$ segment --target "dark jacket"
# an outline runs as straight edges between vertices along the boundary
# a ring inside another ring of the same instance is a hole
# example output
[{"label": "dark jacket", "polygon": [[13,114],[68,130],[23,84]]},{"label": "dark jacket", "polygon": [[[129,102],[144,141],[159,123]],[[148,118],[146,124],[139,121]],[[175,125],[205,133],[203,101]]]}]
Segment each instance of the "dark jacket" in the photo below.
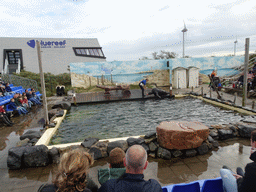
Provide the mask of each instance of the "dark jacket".
[{"label": "dark jacket", "polygon": [[99,169],[98,172],[98,178],[99,182],[101,185],[107,181],[108,180],[113,179],[117,179],[121,177],[126,171],[126,168],[106,168],[104,169]]},{"label": "dark jacket", "polygon": [[241,178],[237,179],[238,191],[239,192],[256,192],[256,159],[256,152],[255,152],[251,154],[250,159],[255,162],[249,163],[247,164],[245,168],[245,173],[243,178]]},{"label": "dark jacket", "polygon": [[143,174],[131,174],[125,173],[121,178],[117,179],[113,179],[109,180],[102,185],[99,189],[98,191],[101,192],[134,192],[162,192],[162,190],[161,186],[156,180],[152,179],[151,179],[147,181],[143,180],[144,176]]},{"label": "dark jacket", "polygon": [[10,86],[6,86],[5,89],[6,92],[12,92],[12,90]]},{"label": "dark jacket", "polygon": [[[42,184],[38,190],[38,192],[55,192],[59,189],[53,184],[43,184],[43,186]],[[86,188],[82,191],[85,192],[91,192],[91,190]],[[77,189],[76,192],[78,192]]]},{"label": "dark jacket", "polygon": [[32,94],[31,94],[28,92],[26,92],[26,96],[28,100],[32,98]]},{"label": "dark jacket", "polygon": [[17,108],[17,107],[14,102],[10,102],[9,105],[9,109],[12,110],[16,110]]}]

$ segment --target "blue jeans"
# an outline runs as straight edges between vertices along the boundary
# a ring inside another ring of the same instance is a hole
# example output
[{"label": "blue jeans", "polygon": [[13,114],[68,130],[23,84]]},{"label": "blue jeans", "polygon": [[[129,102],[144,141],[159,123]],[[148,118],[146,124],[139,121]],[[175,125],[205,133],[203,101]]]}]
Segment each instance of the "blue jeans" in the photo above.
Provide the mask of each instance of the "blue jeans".
[{"label": "blue jeans", "polygon": [[32,98],[29,99],[29,100],[38,105],[42,105],[42,103],[38,100],[37,99],[32,97]]},{"label": "blue jeans", "polygon": [[236,178],[234,177],[232,172],[230,170],[226,169],[220,169],[220,173],[223,183],[223,187],[225,192],[236,192],[238,191],[237,186]]},{"label": "blue jeans", "polygon": [[23,107],[18,107],[17,110],[19,114],[19,115],[28,113],[28,111]]}]

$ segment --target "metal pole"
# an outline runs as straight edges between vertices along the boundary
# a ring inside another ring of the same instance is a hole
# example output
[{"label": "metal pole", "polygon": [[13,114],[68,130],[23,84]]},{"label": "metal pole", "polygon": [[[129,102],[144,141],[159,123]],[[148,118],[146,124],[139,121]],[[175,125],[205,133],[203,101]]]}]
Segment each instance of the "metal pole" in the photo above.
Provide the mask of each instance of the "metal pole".
[{"label": "metal pole", "polygon": [[233,101],[234,105],[235,105],[237,94],[237,92],[235,92],[234,95],[234,103]]},{"label": "metal pole", "polygon": [[211,86],[210,89],[210,98],[212,98]]},{"label": "metal pole", "polygon": [[45,88],[45,84],[43,71],[42,66],[41,53],[39,41],[37,39],[36,43],[37,47],[38,58],[39,66],[40,77],[41,83],[41,88],[43,99],[43,106],[45,121],[45,125],[48,125],[49,123],[48,111],[47,106],[46,93]]},{"label": "metal pole", "polygon": [[185,53],[184,48],[184,33],[186,32],[183,32],[183,59],[184,57],[184,51]]},{"label": "metal pole", "polygon": [[243,92],[242,105],[243,106],[245,106],[247,102],[247,77],[248,69],[249,53],[249,43],[250,39],[248,38],[246,38],[245,43],[245,61],[244,76]]},{"label": "metal pole", "polygon": [[255,101],[253,99],[252,104],[252,109],[256,108],[255,107]]},{"label": "metal pole", "polygon": [[201,87],[201,94],[203,98],[203,87]]}]

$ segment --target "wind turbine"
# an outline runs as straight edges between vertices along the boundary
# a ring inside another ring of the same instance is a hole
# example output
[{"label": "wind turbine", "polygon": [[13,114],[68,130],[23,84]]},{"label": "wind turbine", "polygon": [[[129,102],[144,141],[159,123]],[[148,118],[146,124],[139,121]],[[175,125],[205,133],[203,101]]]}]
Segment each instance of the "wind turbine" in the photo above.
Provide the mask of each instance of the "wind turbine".
[{"label": "wind turbine", "polygon": [[185,32],[189,31],[188,30],[186,27],[185,22],[184,23],[184,27],[182,31],[180,32],[183,32],[183,59],[185,56],[184,51],[185,53],[184,40],[184,36]]},{"label": "wind turbine", "polygon": [[234,57],[236,53],[236,44],[238,43],[237,38],[236,36],[236,41],[234,41]]}]

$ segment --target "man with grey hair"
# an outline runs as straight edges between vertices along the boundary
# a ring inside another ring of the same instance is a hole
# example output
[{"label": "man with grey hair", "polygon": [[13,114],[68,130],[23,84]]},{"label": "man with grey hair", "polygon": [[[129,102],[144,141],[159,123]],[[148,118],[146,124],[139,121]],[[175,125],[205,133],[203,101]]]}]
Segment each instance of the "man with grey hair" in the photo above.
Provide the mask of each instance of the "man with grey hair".
[{"label": "man with grey hair", "polygon": [[148,179],[150,180],[146,181],[142,178],[144,178],[143,171],[147,168],[148,164],[147,158],[147,154],[145,150],[142,146],[138,145],[133,145],[127,150],[126,155],[124,159],[124,165],[126,168],[126,173],[123,175],[118,179],[111,179],[102,185],[98,191],[101,192],[115,191],[118,192],[122,191],[123,192],[128,192],[132,191],[137,192],[137,191],[142,192],[162,192],[162,190],[161,186],[157,181],[153,179]]}]

